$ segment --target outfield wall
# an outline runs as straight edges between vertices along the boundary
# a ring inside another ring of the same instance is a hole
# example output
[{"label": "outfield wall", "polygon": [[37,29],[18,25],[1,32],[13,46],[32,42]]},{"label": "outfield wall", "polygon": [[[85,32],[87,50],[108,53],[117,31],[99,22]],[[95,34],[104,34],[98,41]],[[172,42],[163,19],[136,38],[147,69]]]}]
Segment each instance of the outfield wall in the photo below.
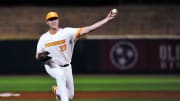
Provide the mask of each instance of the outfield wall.
[{"label": "outfield wall", "polygon": [[[98,74],[105,73],[109,74],[116,73],[114,74],[131,73],[163,73],[167,74],[172,73],[180,73],[180,39],[177,38],[171,39],[166,38],[162,39],[137,38],[133,39],[129,38],[124,38],[122,39],[96,39],[90,40],[82,39],[78,41],[75,47],[74,55],[72,60],[73,70],[75,74],[89,73]],[[1,57],[0,59],[1,63],[1,69],[0,74],[45,74],[44,68],[41,63],[35,60],[35,53],[37,40],[13,40],[9,41],[0,41]]]},{"label": "outfield wall", "polygon": [[[119,12],[118,16],[112,21],[105,25],[101,28],[91,33],[90,35],[132,35],[136,36],[141,35],[180,35],[180,28],[179,30],[180,22],[180,6],[176,5],[108,5],[104,6],[75,6],[77,7],[71,6],[2,6],[0,10],[1,14],[0,19],[0,40],[32,39],[34,40],[38,39],[41,34],[47,31],[48,27],[45,21],[45,16],[47,12],[52,11],[57,11],[60,15],[60,27],[79,27],[86,26],[90,25],[99,20],[104,18],[112,8],[118,8]],[[11,12],[13,8],[13,13]]]}]

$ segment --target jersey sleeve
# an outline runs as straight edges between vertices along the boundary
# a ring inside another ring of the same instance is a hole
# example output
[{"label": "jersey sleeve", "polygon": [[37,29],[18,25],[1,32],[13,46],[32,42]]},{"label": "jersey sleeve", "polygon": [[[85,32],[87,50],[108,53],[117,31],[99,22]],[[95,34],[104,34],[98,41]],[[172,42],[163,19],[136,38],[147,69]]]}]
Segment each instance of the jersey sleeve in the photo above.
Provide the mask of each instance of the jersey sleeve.
[{"label": "jersey sleeve", "polygon": [[77,40],[81,35],[80,34],[82,30],[82,28],[72,28],[68,27],[67,29],[71,37],[75,40]]},{"label": "jersey sleeve", "polygon": [[81,36],[80,34],[82,30],[82,28],[78,28],[75,34],[75,37],[78,38]]}]

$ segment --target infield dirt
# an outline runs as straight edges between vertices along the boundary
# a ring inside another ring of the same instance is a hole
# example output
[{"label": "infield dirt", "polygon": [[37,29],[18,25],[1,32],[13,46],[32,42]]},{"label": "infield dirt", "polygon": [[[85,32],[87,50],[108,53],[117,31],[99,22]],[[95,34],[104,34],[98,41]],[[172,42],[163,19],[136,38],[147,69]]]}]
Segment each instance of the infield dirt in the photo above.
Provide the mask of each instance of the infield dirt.
[{"label": "infield dirt", "polygon": [[[74,98],[82,99],[86,98],[84,99],[92,98],[90,99],[97,98],[103,98],[101,99],[106,98],[148,98],[165,99],[180,99],[180,92],[161,92],[163,91],[155,92],[148,92],[150,91],[146,92],[142,91],[134,92],[122,91],[118,91],[116,92],[76,92]],[[0,99],[51,99],[55,98],[55,95],[51,92],[14,92],[12,93],[17,93],[21,96],[14,96],[4,97],[0,97]]]}]

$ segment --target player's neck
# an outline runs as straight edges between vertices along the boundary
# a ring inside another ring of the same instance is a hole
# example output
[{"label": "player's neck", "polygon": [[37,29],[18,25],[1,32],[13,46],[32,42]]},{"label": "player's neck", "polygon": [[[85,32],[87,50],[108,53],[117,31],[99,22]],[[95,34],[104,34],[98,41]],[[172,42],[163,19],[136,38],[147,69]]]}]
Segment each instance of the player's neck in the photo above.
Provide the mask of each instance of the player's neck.
[{"label": "player's neck", "polygon": [[54,35],[55,34],[56,34],[59,29],[60,28],[53,28],[49,30],[50,34]]}]

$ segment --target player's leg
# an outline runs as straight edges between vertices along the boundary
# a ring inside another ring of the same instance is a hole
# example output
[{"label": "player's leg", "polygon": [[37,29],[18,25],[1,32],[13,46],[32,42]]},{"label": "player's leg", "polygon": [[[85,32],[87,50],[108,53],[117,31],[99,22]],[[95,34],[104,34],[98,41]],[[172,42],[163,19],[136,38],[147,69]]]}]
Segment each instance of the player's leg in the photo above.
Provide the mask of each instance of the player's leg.
[{"label": "player's leg", "polygon": [[46,67],[46,70],[49,75],[56,79],[57,86],[56,95],[59,96],[60,96],[61,100],[62,101],[69,101],[67,90],[66,85],[66,78],[64,72],[65,71],[61,69],[61,67],[52,68]]},{"label": "player's leg", "polygon": [[60,72],[62,73],[58,72],[60,73],[56,75],[57,77],[56,78],[57,88],[58,88],[56,92],[57,95],[60,95],[61,99],[61,101],[69,101],[67,89],[66,84],[66,80],[64,72]]},{"label": "player's leg", "polygon": [[69,98],[69,99],[73,99],[74,95],[74,83],[73,78],[71,65],[70,65],[64,69],[65,71],[65,73],[67,81],[66,80],[67,84],[67,90]]}]

